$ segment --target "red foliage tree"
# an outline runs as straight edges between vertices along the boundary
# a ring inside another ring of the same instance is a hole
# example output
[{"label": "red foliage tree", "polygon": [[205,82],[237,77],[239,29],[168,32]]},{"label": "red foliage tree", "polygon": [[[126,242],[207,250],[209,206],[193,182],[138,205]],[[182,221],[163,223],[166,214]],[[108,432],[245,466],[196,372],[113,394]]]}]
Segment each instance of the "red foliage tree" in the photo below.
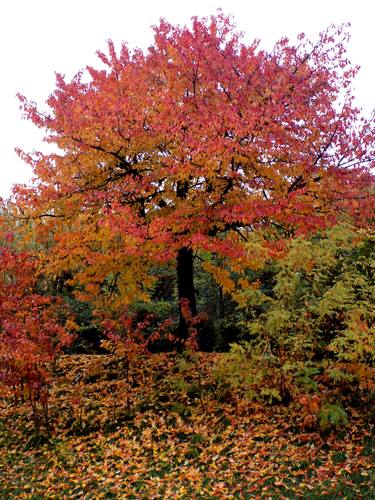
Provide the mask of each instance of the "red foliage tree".
[{"label": "red foliage tree", "polygon": [[6,386],[13,387],[23,400],[29,401],[32,405],[34,421],[38,432],[39,427],[38,402],[41,406],[48,425],[48,388],[50,381],[50,372],[58,354],[64,346],[69,344],[72,338],[66,331],[62,324],[61,303],[55,298],[43,296],[36,291],[37,279],[37,259],[27,252],[23,251],[16,251],[12,243],[13,237],[11,233],[0,234],[0,382]]},{"label": "red foliage tree", "polygon": [[[60,154],[23,155],[34,168],[35,183],[33,188],[17,188],[16,201],[30,217],[44,219],[39,229],[54,236],[54,241],[45,258],[50,271],[70,269],[80,284],[95,295],[103,289],[103,282],[120,290],[126,303],[143,294],[151,282],[148,270],[150,263],[176,261],[179,304],[189,304],[189,317],[196,315],[192,257],[197,250],[225,257],[234,270],[251,266],[254,256],[245,243],[248,234],[261,228],[279,231],[279,236],[304,233],[334,222],[339,212],[348,209],[363,220],[369,217],[373,208],[369,188],[373,183],[370,169],[374,151],[374,129],[361,118],[350,94],[350,84],[357,71],[345,58],[346,31],[332,28],[321,34],[314,46],[301,34],[297,46],[282,38],[270,53],[259,49],[257,41],[247,46],[224,15],[208,19],[193,19],[192,27],[175,27],[162,20],[155,30],[155,44],[144,54],[140,49],[130,53],[125,43],[117,53],[112,42],[108,44],[108,55],[98,53],[105,68],[88,67],[86,73],[79,72],[69,83],[58,74],[56,88],[48,100],[49,113],[41,113],[35,104],[21,97],[26,116],[46,131],[46,140],[60,147]],[[186,337],[189,325],[180,305],[180,336]]]}]

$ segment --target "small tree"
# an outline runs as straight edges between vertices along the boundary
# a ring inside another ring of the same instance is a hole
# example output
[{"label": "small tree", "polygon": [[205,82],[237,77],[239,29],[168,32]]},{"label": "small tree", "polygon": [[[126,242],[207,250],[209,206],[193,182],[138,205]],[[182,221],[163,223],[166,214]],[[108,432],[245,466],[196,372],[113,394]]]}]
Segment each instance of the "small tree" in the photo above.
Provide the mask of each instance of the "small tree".
[{"label": "small tree", "polygon": [[71,341],[71,337],[62,324],[61,309],[61,303],[57,298],[41,296],[36,290],[37,278],[37,259],[25,251],[17,251],[12,244],[12,234],[7,232],[0,235],[0,383],[13,388],[17,397],[31,403],[36,431],[39,432],[40,418],[39,405],[49,432],[48,407],[48,388],[50,381],[51,370],[61,349]]}]

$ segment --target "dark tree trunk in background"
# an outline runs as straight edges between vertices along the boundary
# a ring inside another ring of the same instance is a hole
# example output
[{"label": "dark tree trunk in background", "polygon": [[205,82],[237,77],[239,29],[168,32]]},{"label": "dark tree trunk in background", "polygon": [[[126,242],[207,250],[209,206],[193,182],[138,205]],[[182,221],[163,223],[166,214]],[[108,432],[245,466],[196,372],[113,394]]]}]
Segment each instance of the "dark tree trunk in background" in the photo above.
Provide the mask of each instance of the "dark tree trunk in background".
[{"label": "dark tree trunk in background", "polygon": [[182,311],[181,303],[185,302],[187,306],[189,316],[196,316],[196,300],[193,275],[193,251],[191,248],[183,247],[178,251],[177,258],[177,279],[178,289],[179,311],[180,318],[179,331],[179,339],[183,340],[187,338],[189,325]]},{"label": "dark tree trunk in background", "polygon": [[219,316],[221,319],[224,318],[225,313],[224,310],[224,298],[223,287],[221,286],[219,286]]}]

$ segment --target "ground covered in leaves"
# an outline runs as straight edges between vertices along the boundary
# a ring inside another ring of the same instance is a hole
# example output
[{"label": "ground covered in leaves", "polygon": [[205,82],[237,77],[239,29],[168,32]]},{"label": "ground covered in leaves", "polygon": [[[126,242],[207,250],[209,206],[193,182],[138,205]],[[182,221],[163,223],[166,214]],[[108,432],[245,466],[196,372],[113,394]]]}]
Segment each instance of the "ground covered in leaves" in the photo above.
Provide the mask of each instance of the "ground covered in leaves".
[{"label": "ground covered in leaves", "polygon": [[55,371],[50,400],[51,437],[47,439],[43,428],[39,438],[35,438],[29,405],[14,404],[14,397],[4,392],[0,398],[0,498],[85,498],[89,499],[120,498],[148,499],[153,498],[194,499],[251,498],[373,498],[374,483],[373,452],[374,437],[371,432],[371,412],[352,408],[348,410],[349,424],[337,430],[324,433],[316,429],[308,431],[298,425],[298,410],[282,404],[266,407],[258,403],[243,400],[234,389],[218,385],[215,372],[219,355],[199,353],[192,356],[156,354],[141,358],[129,368],[126,362],[111,355],[72,355],[61,358]]}]

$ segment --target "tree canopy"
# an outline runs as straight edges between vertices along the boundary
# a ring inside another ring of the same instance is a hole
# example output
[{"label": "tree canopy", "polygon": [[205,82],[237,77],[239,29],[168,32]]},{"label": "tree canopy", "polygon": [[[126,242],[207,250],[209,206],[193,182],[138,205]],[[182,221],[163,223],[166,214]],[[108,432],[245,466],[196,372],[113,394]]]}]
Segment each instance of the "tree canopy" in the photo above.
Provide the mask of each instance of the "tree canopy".
[{"label": "tree canopy", "polygon": [[[371,216],[374,204],[370,194],[374,136],[373,126],[361,118],[350,93],[350,84],[357,71],[346,58],[345,47],[348,37],[344,27],[327,29],[313,45],[301,34],[295,46],[285,38],[279,41],[271,52],[260,49],[257,41],[246,44],[228,18],[221,14],[208,19],[193,18],[191,27],[172,26],[163,19],[154,29],[154,43],[147,51],[131,50],[124,43],[118,51],[110,40],[107,53],[97,52],[102,64],[100,68],[88,67],[69,82],[57,73],[56,88],[47,101],[49,111],[41,112],[37,106],[20,96],[26,117],[46,131],[46,140],[58,146],[58,153],[23,155],[33,168],[35,177],[33,188],[17,187],[15,199],[24,216],[44,221],[33,227],[44,245],[45,270],[50,274],[66,272],[80,290],[98,297],[118,295],[124,303],[146,297],[152,284],[151,266],[167,262],[176,262],[181,321],[180,336],[187,337],[189,324],[185,313],[193,317],[196,313],[192,258],[199,251],[205,267],[225,288],[229,278],[225,269],[218,270],[212,258],[219,255],[230,270],[239,273],[282,248],[282,240],[335,223],[338,214],[346,210],[359,223],[365,223]],[[248,242],[249,233],[261,231],[260,248]]]}]

